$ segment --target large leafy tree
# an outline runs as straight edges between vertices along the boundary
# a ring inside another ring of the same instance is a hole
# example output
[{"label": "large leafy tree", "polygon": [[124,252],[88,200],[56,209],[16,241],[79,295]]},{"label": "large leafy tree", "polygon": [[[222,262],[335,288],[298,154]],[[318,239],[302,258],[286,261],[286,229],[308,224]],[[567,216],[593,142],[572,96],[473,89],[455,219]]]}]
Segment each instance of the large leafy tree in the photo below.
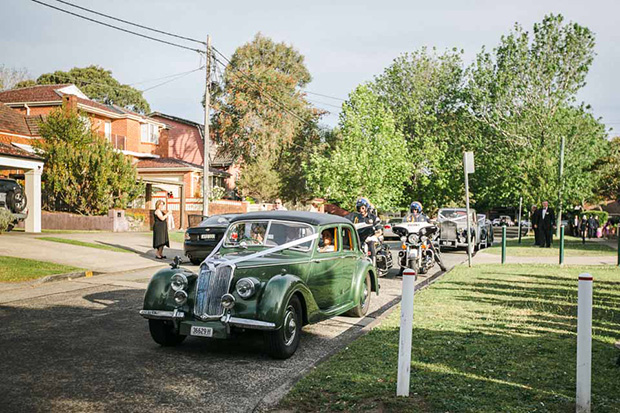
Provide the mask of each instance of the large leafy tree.
[{"label": "large leafy tree", "polygon": [[620,200],[620,137],[616,137],[611,140],[605,153],[596,163],[593,169],[599,178],[598,182],[597,193],[600,197],[607,199]]},{"label": "large leafy tree", "polygon": [[363,196],[367,197],[378,207],[384,210],[395,208],[402,202],[403,190],[411,175],[410,151],[404,136],[398,128],[392,111],[383,104],[378,96],[366,84],[357,87],[343,106],[336,138],[325,149],[315,152],[306,166],[307,181],[315,194],[320,194],[346,208],[352,209],[358,197]]},{"label": "large leafy tree", "polygon": [[[321,114],[307,102],[301,89],[310,82],[311,77],[304,63],[304,57],[292,47],[284,43],[278,43],[258,33],[252,41],[238,48],[225,68],[221,83],[214,89],[213,115],[212,120],[216,138],[223,150],[238,158],[244,166],[240,186],[245,195],[253,194],[257,199],[270,199],[288,184],[282,181],[288,166],[279,162],[281,156],[289,160],[300,152],[298,138],[316,133],[314,126]],[[257,174],[270,181],[259,186],[249,184],[257,179],[246,174]],[[288,200],[299,195],[283,192],[282,196]]]},{"label": "large leafy tree", "polygon": [[[490,53],[483,50],[470,70],[469,83],[466,89],[468,106],[473,117],[478,123],[475,131],[477,151],[489,161],[481,164],[473,181],[473,191],[478,194],[478,204],[484,206],[515,205],[522,194],[528,202],[538,202],[544,199],[557,200],[561,191],[564,205],[580,203],[594,195],[592,183],[597,179],[583,166],[592,164],[600,155],[606,144],[604,128],[583,105],[576,105],[576,94],[584,86],[587,73],[594,57],[594,35],[590,30],[575,23],[565,24],[561,15],[548,15],[539,23],[535,24],[531,33],[516,25],[511,33],[502,37],[500,44]],[[558,180],[559,147],[562,135],[567,141],[564,180]]]},{"label": "large leafy tree", "polygon": [[[83,68],[74,68],[68,71],[56,71],[52,73],[43,74],[37,78],[35,83],[39,85],[72,83],[79,87],[89,98],[107,104],[114,104],[141,113],[146,113],[150,112],[150,106],[140,91],[128,85],[124,85],[114,78],[111,71],[94,65]],[[32,81],[17,83],[16,87],[32,86]]]},{"label": "large leafy tree", "polygon": [[55,110],[40,125],[41,140],[34,143],[46,161],[42,179],[44,184],[43,199],[44,207],[49,210],[66,211],[89,215],[105,214],[111,207],[125,207],[143,191],[143,187],[138,181],[137,172],[130,159],[115,151],[110,144],[88,128],[79,114],[62,110]]}]

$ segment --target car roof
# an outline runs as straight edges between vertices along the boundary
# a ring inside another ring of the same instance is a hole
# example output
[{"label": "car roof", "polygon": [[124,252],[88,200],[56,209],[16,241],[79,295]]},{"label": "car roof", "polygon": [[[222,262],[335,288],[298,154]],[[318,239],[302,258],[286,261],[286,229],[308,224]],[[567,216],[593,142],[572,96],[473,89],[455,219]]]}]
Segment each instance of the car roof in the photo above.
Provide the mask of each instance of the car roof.
[{"label": "car roof", "polygon": [[264,211],[260,212],[254,212],[242,214],[235,217],[229,221],[232,223],[244,220],[280,220],[301,222],[313,225],[321,225],[345,223],[351,224],[351,221],[342,217],[335,215],[314,212],[300,211]]}]

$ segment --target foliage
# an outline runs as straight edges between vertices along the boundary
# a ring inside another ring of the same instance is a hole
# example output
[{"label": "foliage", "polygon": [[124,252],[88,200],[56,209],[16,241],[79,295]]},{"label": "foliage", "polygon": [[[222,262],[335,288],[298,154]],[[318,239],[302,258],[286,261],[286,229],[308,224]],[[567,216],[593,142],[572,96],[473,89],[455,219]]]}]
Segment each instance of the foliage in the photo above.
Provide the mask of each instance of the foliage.
[{"label": "foliage", "polygon": [[589,108],[582,105],[575,105],[577,91],[585,85],[585,78],[594,57],[594,35],[590,30],[575,23],[565,24],[561,15],[549,15],[535,25],[531,34],[517,24],[510,34],[503,36],[499,45],[492,53],[482,51],[469,71],[469,82],[465,91],[466,101],[474,118],[478,123],[473,134],[475,150],[486,162],[480,162],[471,185],[479,208],[497,205],[515,205],[522,194],[526,203],[538,202],[543,199],[557,200],[560,189],[558,174],[560,139],[566,137],[565,175],[562,196],[563,204],[580,204],[592,197],[597,178],[587,169],[604,151],[606,134],[604,128],[589,112]]},{"label": "foliage", "polygon": [[601,197],[607,199],[620,200],[620,137],[615,137],[610,141],[605,153],[595,164],[593,170],[599,177],[599,184],[597,190],[597,194]]},{"label": "foliage", "polygon": [[309,184],[315,194],[323,194],[325,198],[336,202],[344,208],[353,209],[357,198],[363,196],[369,198],[374,205],[381,209],[390,209],[400,205],[405,184],[409,179],[411,172],[409,157],[410,152],[403,135],[397,128],[393,114],[366,85],[357,87],[343,106],[339,124],[339,136],[326,151],[314,153],[306,167]]},{"label": "foliage", "polygon": [[452,200],[464,200],[464,191],[462,187],[462,151],[470,148],[468,132],[471,123],[465,115],[461,97],[464,80],[464,70],[460,52],[456,49],[440,54],[435,50],[429,51],[425,47],[418,52],[402,54],[371,83],[371,88],[381,97],[381,101],[389,108],[394,115],[397,127],[402,130],[410,148],[409,162],[413,171],[402,206],[408,205],[412,200],[419,200],[428,210],[445,205]]},{"label": "foliage", "polygon": [[8,67],[3,64],[0,64],[0,91],[7,90],[14,88],[17,84],[24,83],[29,81],[30,76],[28,72],[25,68],[14,68]]},{"label": "foliage", "polygon": [[[299,141],[316,133],[313,126],[308,131],[308,125],[314,125],[322,113],[313,109],[305,99],[301,89],[310,82],[311,77],[304,63],[304,57],[291,46],[284,43],[277,43],[259,33],[253,40],[237,49],[225,69],[221,84],[217,84],[213,93],[214,98],[213,107],[214,113],[212,121],[216,139],[224,151],[234,156],[245,166],[241,180],[242,194],[260,199],[272,198],[285,185],[290,187],[290,183],[283,184],[282,180],[293,164],[297,165],[302,162],[295,157],[304,155],[297,147]],[[282,198],[289,199],[287,193],[282,193]],[[249,181],[259,184],[248,186]],[[288,163],[279,162],[280,157]]]},{"label": "foliage", "polygon": [[9,226],[13,223],[14,219],[13,216],[10,211],[5,208],[0,208],[0,233],[1,233],[7,230]]},{"label": "foliage", "polygon": [[318,366],[298,382],[275,410],[293,410],[298,412],[339,411],[354,412],[377,411],[402,412],[566,412],[575,410],[575,346],[577,287],[576,274],[583,272],[596,274],[593,307],[592,372],[592,404],[598,412],[617,412],[620,404],[620,394],[616,391],[620,374],[615,362],[618,350],[614,348],[620,321],[618,269],[602,266],[561,268],[550,266],[528,264],[524,265],[496,265],[458,266],[427,289],[416,292],[411,367],[411,397],[397,397],[395,393],[398,367],[400,309],[396,308],[382,323]]},{"label": "foliage", "polygon": [[[139,113],[150,113],[150,106],[140,91],[128,85],[123,85],[114,78],[111,71],[95,65],[92,65],[84,68],[79,68],[75,67],[67,72],[59,71],[43,74],[37,78],[36,85],[61,84],[74,84],[78,87],[91,99],[107,104],[114,104]],[[16,87],[23,87],[27,84],[21,83]]]},{"label": "foliage", "polygon": [[0,256],[0,283],[5,282],[21,282],[56,274],[63,274],[82,271],[84,269],[49,262],[6,256]]},{"label": "foliage", "polygon": [[88,128],[77,113],[68,113],[63,110],[58,110],[51,113],[40,125],[40,132],[43,139],[35,143],[35,147],[40,150],[46,164],[43,173],[44,193],[43,204],[46,209],[67,211],[90,215],[105,214],[111,207],[124,207],[143,192],[143,185],[138,183],[137,172],[130,159],[115,151],[109,143]]},{"label": "foliage", "polygon": [[598,217],[599,223],[601,227],[606,223],[609,218],[609,213],[606,211],[591,210],[587,210],[582,212],[578,215],[581,217],[584,215],[596,217]]},{"label": "foliage", "polygon": [[226,193],[226,189],[219,186],[215,186],[211,188],[210,196],[209,197],[209,201],[213,201],[218,200],[223,198],[223,197]]}]

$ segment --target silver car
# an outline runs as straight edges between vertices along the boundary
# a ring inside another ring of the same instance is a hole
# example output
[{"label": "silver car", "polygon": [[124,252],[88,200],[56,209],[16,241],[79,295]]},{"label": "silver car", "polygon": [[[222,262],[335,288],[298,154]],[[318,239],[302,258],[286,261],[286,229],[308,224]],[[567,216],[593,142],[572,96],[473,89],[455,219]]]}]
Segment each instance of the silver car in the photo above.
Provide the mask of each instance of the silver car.
[{"label": "silver car", "polygon": [[383,230],[384,238],[399,238],[399,236],[393,232],[393,226],[403,222],[403,218],[391,218],[387,220],[387,221],[383,226]]},{"label": "silver car", "polygon": [[[437,220],[440,227],[440,246],[458,248],[467,246],[467,214],[465,208],[443,208],[439,210]],[[474,250],[487,247],[493,244],[493,236],[491,223],[484,214],[476,214],[476,210],[470,209],[471,217],[471,237]]]}]

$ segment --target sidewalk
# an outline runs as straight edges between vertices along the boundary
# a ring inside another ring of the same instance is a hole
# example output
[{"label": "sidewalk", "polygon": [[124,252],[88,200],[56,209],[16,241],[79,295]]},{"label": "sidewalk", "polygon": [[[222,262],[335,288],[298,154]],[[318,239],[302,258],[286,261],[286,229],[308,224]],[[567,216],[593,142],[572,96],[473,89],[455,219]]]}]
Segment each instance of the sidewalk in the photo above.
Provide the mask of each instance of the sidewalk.
[{"label": "sidewalk", "polygon": [[[565,265],[616,265],[617,261],[617,256],[581,256],[579,257],[565,257],[564,262]],[[559,264],[559,257],[538,257],[516,256],[511,256],[508,254],[506,258],[506,264]],[[478,252],[472,259],[472,265],[481,264],[501,264],[501,255],[491,254],[482,252]]]},{"label": "sidewalk", "polygon": [[[150,267],[171,262],[172,258],[176,255],[184,257],[182,243],[170,241],[171,248],[163,250],[168,259],[162,261],[156,259],[151,243],[151,233],[132,233],[94,232],[90,233],[63,233],[59,234],[49,233],[40,234],[8,233],[0,235],[0,255],[46,261],[72,266],[95,272],[104,273],[127,271]],[[53,242],[37,239],[39,237],[54,237],[77,240],[122,248],[131,252],[118,252]]]}]

